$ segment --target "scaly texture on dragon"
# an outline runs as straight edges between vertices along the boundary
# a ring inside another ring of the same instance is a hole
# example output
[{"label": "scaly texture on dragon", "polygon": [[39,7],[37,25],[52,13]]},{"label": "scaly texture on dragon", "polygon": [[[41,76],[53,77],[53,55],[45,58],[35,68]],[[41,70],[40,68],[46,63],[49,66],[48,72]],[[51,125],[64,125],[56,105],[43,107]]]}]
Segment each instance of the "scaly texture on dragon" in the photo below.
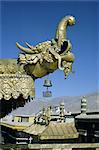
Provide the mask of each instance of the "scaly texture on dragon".
[{"label": "scaly texture on dragon", "polygon": [[75,18],[72,16],[65,16],[59,23],[57,28],[55,38],[49,41],[43,42],[35,46],[33,46],[26,42],[27,48],[22,46],[17,42],[16,45],[23,53],[20,53],[18,60],[19,64],[22,65],[27,74],[32,76],[35,79],[40,78],[48,74],[53,72],[57,69],[59,68],[59,69],[64,71],[65,77],[65,79],[72,70],[72,64],[74,61],[74,56],[71,50],[72,47],[70,42],[66,37],[66,32],[67,26],[70,26],[75,24]]}]

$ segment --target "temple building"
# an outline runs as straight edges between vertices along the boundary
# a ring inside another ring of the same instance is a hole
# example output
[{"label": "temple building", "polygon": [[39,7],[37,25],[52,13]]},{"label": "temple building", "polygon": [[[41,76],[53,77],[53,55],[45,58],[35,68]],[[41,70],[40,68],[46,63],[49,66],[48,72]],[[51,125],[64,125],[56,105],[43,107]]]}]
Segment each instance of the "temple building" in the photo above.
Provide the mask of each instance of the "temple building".
[{"label": "temple building", "polygon": [[[47,142],[52,142],[53,140],[56,142],[72,142],[76,141],[78,137],[78,133],[75,127],[75,125],[73,121],[71,122],[66,121],[66,116],[64,107],[64,103],[62,102],[58,108],[59,108],[59,111],[55,111],[56,107],[53,107],[49,106],[39,111],[38,113],[29,115],[23,114],[25,115],[20,115],[12,116],[11,114],[8,116],[4,117],[1,121],[1,126],[2,134],[4,138],[4,143],[23,143],[21,142],[29,143],[30,138],[32,139],[32,143],[38,142],[42,143]],[[9,138],[9,142],[8,140]]]},{"label": "temple building", "polygon": [[[95,114],[94,112],[90,114],[87,114],[87,100],[84,96],[81,100],[81,114],[76,116],[75,119],[75,121],[76,127],[79,133],[79,142],[81,142],[88,143],[88,142],[92,143],[99,142],[99,114]],[[97,109],[98,107],[98,102],[97,104]]]},{"label": "temple building", "polygon": [[[31,138],[31,142],[42,142],[46,141],[47,142],[51,142],[52,139],[57,142],[59,142],[58,140],[59,138],[62,143],[62,141],[67,142],[77,142],[82,143],[82,142],[86,143],[91,142],[91,143],[98,142],[99,140],[99,131],[98,127],[99,123],[99,115],[92,111],[91,113],[89,110],[90,106],[88,101],[86,97],[82,97],[81,100],[81,112],[77,113],[75,117],[71,111],[71,113],[66,111],[66,107],[65,102],[61,101],[60,105],[53,106],[49,105],[49,103],[45,101],[45,103],[41,103],[41,101],[37,100],[32,101],[25,104],[24,108],[18,108],[18,110],[15,110],[7,116],[3,118],[1,122],[2,130],[3,131],[7,131],[7,136],[3,134],[4,138],[10,135],[14,138],[10,141],[21,143],[19,142],[24,142],[29,143],[29,139]],[[34,107],[34,109],[32,109],[32,104]],[[98,110],[98,106],[96,102],[97,108]],[[29,112],[27,108],[29,108]],[[95,94],[94,97],[95,99]],[[95,107],[95,102],[94,105]],[[24,139],[23,137],[24,134]]]},{"label": "temple building", "polygon": [[[7,116],[1,119],[1,128],[2,134],[4,138],[4,143],[11,143],[20,145],[21,144],[27,144],[28,148],[31,149],[35,149],[35,147],[39,150],[42,146],[44,150],[47,148],[53,149],[57,147],[57,146],[69,150],[98,150],[99,144],[99,120],[98,103],[95,104],[95,98],[94,101],[94,109],[97,104],[97,110],[95,109],[91,110],[90,112],[89,98],[85,97],[80,98],[80,112],[76,113],[76,115],[73,115],[73,112],[67,112],[66,109],[66,104],[62,100],[60,104],[61,105],[49,105],[49,103],[45,101],[44,105],[43,106],[40,100],[39,100],[28,102],[27,102],[23,108],[18,108],[11,113]],[[90,101],[92,101],[91,97],[97,97],[95,94],[90,96]],[[32,109],[32,104],[33,102],[34,109]],[[29,108],[30,112],[26,109]],[[54,146],[53,144],[54,141]]]},{"label": "temple building", "polygon": [[[91,99],[90,101],[91,110],[87,104],[87,98],[85,97],[77,100],[77,96],[73,101],[68,96],[66,106],[64,98],[58,101],[58,98],[56,101],[52,100],[52,102],[45,102],[45,104],[39,101],[33,101],[35,96],[35,88],[34,83],[36,79],[41,78],[53,72],[58,69],[63,70],[65,79],[67,78],[70,72],[72,72],[72,66],[75,59],[74,55],[71,50],[72,49],[72,45],[70,41],[66,36],[67,27],[75,24],[75,17],[67,15],[63,17],[60,21],[57,27],[55,35],[51,40],[40,43],[34,46],[26,42],[26,47],[22,46],[16,41],[16,45],[21,51],[17,59],[1,59],[0,62],[0,109],[1,113],[0,116],[1,120],[0,124],[1,128],[2,139],[0,147],[2,149],[8,149],[13,150],[17,145],[21,146],[22,143],[22,149],[45,149],[51,149],[58,150],[62,149],[66,150],[84,150],[82,149],[91,150],[99,150],[99,106],[97,102],[91,103],[92,101]],[[47,88],[43,93],[43,97],[52,97],[52,92],[48,90],[48,88],[52,86],[50,80],[45,80],[44,86]]]}]

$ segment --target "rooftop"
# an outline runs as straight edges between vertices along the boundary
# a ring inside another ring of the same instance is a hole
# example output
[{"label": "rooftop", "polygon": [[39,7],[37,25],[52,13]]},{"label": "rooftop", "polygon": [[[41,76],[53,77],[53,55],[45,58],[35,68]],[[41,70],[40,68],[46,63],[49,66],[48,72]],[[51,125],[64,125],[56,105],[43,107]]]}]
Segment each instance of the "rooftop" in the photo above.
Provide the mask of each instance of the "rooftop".
[{"label": "rooftop", "polygon": [[99,115],[91,114],[89,115],[85,114],[81,114],[77,116],[76,115],[76,119],[99,119]]},{"label": "rooftop", "polygon": [[78,138],[78,133],[74,125],[70,123],[58,123],[53,122],[49,123],[49,125],[45,126],[46,125],[34,124],[31,126],[25,129],[26,130],[22,131],[32,135],[37,135],[39,136],[41,140],[61,139],[69,139]]}]

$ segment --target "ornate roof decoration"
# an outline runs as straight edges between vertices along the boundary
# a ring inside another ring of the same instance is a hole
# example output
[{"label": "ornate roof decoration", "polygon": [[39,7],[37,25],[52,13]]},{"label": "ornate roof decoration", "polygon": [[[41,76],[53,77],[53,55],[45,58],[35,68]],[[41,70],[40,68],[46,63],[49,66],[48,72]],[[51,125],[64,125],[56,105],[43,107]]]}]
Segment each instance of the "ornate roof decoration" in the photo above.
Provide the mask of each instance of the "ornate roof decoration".
[{"label": "ornate roof decoration", "polygon": [[8,100],[12,97],[15,99],[16,99],[21,95],[23,95],[23,98],[26,99],[28,98],[28,96],[34,97],[34,82],[31,76],[26,75],[24,70],[21,66],[17,64],[17,60],[15,59],[4,59],[0,60],[0,101],[3,97],[3,99]]},{"label": "ornate roof decoration", "polygon": [[4,98],[5,100],[9,100],[12,96],[15,100],[16,99],[21,95],[23,95],[23,98],[26,99],[28,98],[28,96],[34,97],[34,83],[33,79],[29,76],[28,75],[24,75],[18,74],[20,75],[12,74],[0,74],[0,99]]},{"label": "ornate roof decoration", "polygon": [[17,59],[0,59],[0,72],[1,76],[3,74],[26,74],[24,69],[21,67],[23,66],[21,66],[17,63]]}]

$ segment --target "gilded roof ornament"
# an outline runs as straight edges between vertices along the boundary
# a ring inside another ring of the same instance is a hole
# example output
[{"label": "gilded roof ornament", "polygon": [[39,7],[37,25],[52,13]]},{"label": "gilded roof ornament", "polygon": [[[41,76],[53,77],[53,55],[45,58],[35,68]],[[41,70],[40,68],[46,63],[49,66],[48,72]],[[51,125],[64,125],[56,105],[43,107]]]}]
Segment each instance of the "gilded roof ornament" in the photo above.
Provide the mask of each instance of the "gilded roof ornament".
[{"label": "gilded roof ornament", "polygon": [[55,36],[52,40],[43,42],[38,44],[35,46],[33,46],[26,42],[27,47],[25,47],[21,46],[17,41],[16,45],[23,53],[19,55],[19,59],[18,60],[20,64],[24,64],[25,72],[26,70],[27,74],[31,75],[35,78],[40,78],[50,73],[55,72],[53,71],[59,68],[59,69],[64,71],[65,77],[65,79],[72,70],[72,64],[74,61],[74,56],[72,52],[70,51],[72,47],[71,44],[71,43],[66,37],[66,33],[67,27],[75,24],[75,18],[72,16],[66,16],[62,18],[58,25]]}]

